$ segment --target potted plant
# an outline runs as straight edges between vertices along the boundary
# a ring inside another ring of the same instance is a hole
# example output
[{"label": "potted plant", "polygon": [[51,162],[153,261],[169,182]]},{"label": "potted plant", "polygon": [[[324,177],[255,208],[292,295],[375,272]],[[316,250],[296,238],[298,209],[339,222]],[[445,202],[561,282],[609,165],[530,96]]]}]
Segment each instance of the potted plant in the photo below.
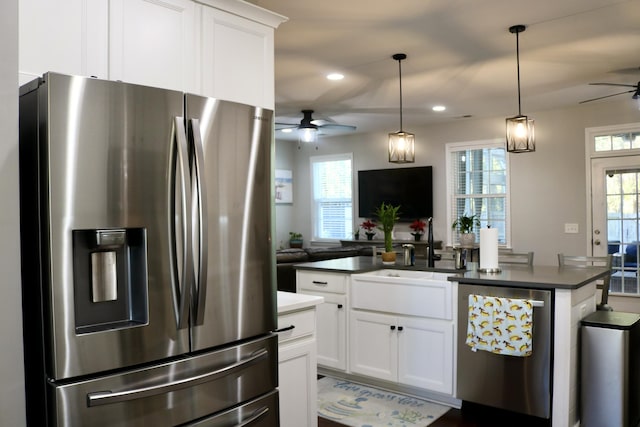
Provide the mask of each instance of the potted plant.
[{"label": "potted plant", "polygon": [[395,262],[396,256],[395,252],[393,252],[392,237],[392,233],[395,222],[400,218],[398,217],[400,206],[394,206],[383,202],[380,206],[376,208],[375,213],[380,224],[378,228],[384,232],[384,245],[385,251],[382,255],[383,262]]},{"label": "potted plant", "polygon": [[360,224],[360,225],[365,231],[366,237],[367,235],[367,240],[372,240],[373,236],[375,236],[376,232],[375,233],[376,223],[372,221],[367,219],[367,220]]},{"label": "potted plant", "polygon": [[424,231],[426,224],[425,222],[420,220],[421,219],[417,219],[411,223],[409,227],[414,231],[411,233],[414,237],[415,241],[420,241],[421,237],[424,233]]},{"label": "potted plant", "polygon": [[473,232],[473,227],[481,225],[477,215],[470,215],[463,214],[454,221],[452,225],[452,229],[459,231],[459,240],[461,246],[472,246],[475,242],[475,235]]},{"label": "potted plant", "polygon": [[289,232],[290,237],[289,242],[290,248],[302,248],[303,244],[303,237],[301,233],[293,232]]}]

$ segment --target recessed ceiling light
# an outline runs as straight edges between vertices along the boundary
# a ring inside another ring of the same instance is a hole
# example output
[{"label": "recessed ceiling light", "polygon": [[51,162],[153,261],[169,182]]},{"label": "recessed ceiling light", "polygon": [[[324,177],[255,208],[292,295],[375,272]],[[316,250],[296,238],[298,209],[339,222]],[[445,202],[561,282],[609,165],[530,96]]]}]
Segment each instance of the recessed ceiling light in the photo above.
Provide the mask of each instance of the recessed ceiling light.
[{"label": "recessed ceiling light", "polygon": [[332,80],[342,80],[344,77],[344,75],[339,73],[332,73],[327,75],[327,79]]},{"label": "recessed ceiling light", "polygon": [[432,110],[437,112],[441,112],[446,110],[446,107],[441,105],[437,105],[432,107]]},{"label": "recessed ceiling light", "polygon": [[290,133],[294,130],[291,128],[284,128],[286,129],[281,129],[281,132],[286,133]]}]

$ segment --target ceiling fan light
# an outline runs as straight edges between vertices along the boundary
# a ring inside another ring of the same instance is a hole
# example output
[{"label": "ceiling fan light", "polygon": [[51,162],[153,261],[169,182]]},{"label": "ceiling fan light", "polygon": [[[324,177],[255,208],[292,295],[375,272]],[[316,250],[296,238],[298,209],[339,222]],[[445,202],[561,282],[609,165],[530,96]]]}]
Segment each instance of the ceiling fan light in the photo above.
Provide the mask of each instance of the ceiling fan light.
[{"label": "ceiling fan light", "polygon": [[415,135],[407,132],[400,131],[393,133],[389,133],[388,144],[388,148],[389,162],[396,163],[411,163],[415,162]]},{"label": "ceiling fan light", "polygon": [[506,129],[507,151],[515,153],[530,152],[535,151],[535,137],[534,120],[522,115],[506,118]]},{"label": "ceiling fan light", "polygon": [[318,135],[318,131],[317,127],[300,127],[299,130],[299,139],[301,142],[308,143],[313,143],[317,142]]}]

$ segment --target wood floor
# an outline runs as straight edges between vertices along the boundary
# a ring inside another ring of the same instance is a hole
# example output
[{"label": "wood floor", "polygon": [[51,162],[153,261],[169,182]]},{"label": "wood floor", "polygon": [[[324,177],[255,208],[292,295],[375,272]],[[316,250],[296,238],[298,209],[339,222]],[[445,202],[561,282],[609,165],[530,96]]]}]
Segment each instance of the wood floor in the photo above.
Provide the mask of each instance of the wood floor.
[{"label": "wood floor", "polygon": [[[428,426],[431,427],[493,427],[508,426],[547,427],[551,425],[549,420],[526,416],[473,404],[464,403],[462,409],[451,409],[444,415]],[[318,417],[318,427],[343,427],[344,425]]]}]

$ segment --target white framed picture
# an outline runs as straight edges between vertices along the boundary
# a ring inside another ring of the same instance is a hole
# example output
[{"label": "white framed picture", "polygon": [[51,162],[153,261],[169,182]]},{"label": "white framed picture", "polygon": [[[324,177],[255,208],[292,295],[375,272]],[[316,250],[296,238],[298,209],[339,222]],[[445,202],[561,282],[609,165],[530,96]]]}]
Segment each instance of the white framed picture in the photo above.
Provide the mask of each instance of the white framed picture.
[{"label": "white framed picture", "polygon": [[276,169],[275,172],[275,203],[279,204],[282,203],[293,203],[292,174],[292,170]]}]

